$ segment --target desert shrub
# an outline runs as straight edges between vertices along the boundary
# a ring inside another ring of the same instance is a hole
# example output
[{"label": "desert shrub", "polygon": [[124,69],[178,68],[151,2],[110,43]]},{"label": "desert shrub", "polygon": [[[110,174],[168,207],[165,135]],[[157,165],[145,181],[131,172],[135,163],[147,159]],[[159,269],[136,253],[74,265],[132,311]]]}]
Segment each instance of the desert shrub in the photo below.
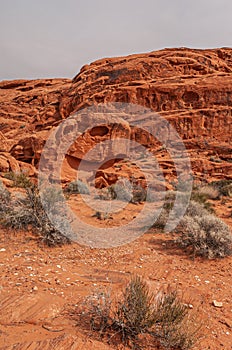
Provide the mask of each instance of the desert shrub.
[{"label": "desert shrub", "polygon": [[212,182],[211,185],[219,191],[220,195],[225,196],[231,196],[232,194],[232,180],[228,180],[224,179],[222,180],[220,180]]},{"label": "desert shrub", "polygon": [[154,302],[154,295],[150,292],[147,284],[139,277],[135,276],[126,287],[122,297],[122,301],[119,302],[117,306],[112,327],[121,335],[121,339],[126,343],[130,340],[136,340],[139,334],[147,332],[155,323]]},{"label": "desert shrub", "polygon": [[99,332],[101,337],[107,336],[108,339],[119,338],[123,344],[135,349],[141,349],[140,339],[141,335],[147,335],[153,344],[161,344],[164,348],[179,349],[190,349],[195,343],[199,334],[199,325],[195,324],[189,313],[189,309],[177,295],[177,291],[172,291],[160,292],[156,295],[151,292],[147,284],[142,278],[135,276],[130,281],[124,290],[119,301],[113,301],[109,293],[98,293],[86,298],[81,309],[78,309],[78,314],[80,318],[81,324],[89,325],[91,330]]},{"label": "desert shrub", "polygon": [[179,228],[180,236],[177,240],[181,247],[186,247],[190,248],[195,255],[199,255],[208,258],[221,258],[232,254],[232,238],[231,233],[229,228],[223,221],[211,214],[204,215],[201,211],[201,213],[194,212],[196,208],[192,207],[185,217],[181,221]]},{"label": "desert shrub", "polygon": [[189,203],[188,207],[186,211],[185,216],[189,216],[194,218],[196,217],[200,217],[205,216],[209,214],[209,211],[200,203],[196,201],[192,200]]},{"label": "desert shrub", "polygon": [[65,192],[72,194],[90,194],[88,186],[83,182],[81,180],[77,180],[69,183],[67,187],[65,188]]},{"label": "desert shrub", "polygon": [[211,203],[207,200],[209,199],[205,193],[202,193],[197,190],[194,190],[191,195],[191,201],[194,201],[199,203],[206,209],[210,212],[214,212],[214,210]]},{"label": "desert shrub", "polygon": [[147,192],[142,186],[135,184],[134,185],[132,189],[132,203],[144,202],[146,200]]},{"label": "desert shrub", "polygon": [[31,208],[27,208],[27,210],[25,210],[26,208],[25,207],[20,205],[20,203],[16,203],[18,204],[14,206],[14,209],[12,209],[8,208],[3,217],[1,223],[6,227],[12,228],[15,229],[27,229],[29,226],[34,224],[34,216],[33,211]]},{"label": "desert shrub", "polygon": [[26,188],[31,186],[31,182],[27,174],[23,172],[9,172],[4,175],[5,179],[6,178],[13,181],[13,186],[16,187]]},{"label": "desert shrub", "polygon": [[208,185],[204,186],[203,186],[198,189],[198,193],[204,196],[205,196],[206,199],[210,199],[215,200],[219,198],[219,193],[218,189],[212,186]]},{"label": "desert shrub", "polygon": [[1,180],[0,182],[0,216],[1,218],[1,214],[5,211],[8,206],[10,199],[11,196],[9,191],[7,189],[2,182]]},{"label": "desert shrub", "polygon": [[159,230],[163,231],[168,220],[169,216],[170,209],[162,208],[162,209],[159,215],[153,224],[152,227]]},{"label": "desert shrub", "polygon": [[[182,208],[181,204],[185,203],[188,204],[187,199],[188,201],[189,196],[187,193],[178,191],[167,191],[165,195],[164,203],[161,211],[159,216],[154,223],[152,227],[160,230],[163,231],[167,222],[169,218],[170,213],[173,209],[176,197],[178,194],[178,199],[180,206],[180,208]],[[174,218],[178,218],[179,216],[179,208],[175,208],[175,212],[173,212]]]},{"label": "desert shrub", "polygon": [[[49,187],[45,190],[40,192],[41,199],[39,200],[42,200],[45,211],[54,214],[59,213],[60,208],[60,204],[62,204],[65,200],[62,190],[59,187],[57,188],[53,186],[54,187]],[[33,191],[28,195],[32,196],[34,195],[34,191]],[[33,202],[33,197],[32,200]]]},{"label": "desert shrub", "polygon": [[[16,196],[10,200],[5,208],[4,212],[1,216],[1,224],[8,228],[21,229],[25,229],[32,228],[41,238],[47,245],[56,245],[70,242],[70,238],[62,234],[64,228],[65,222],[62,217],[62,210],[60,210],[60,206],[62,197],[59,191],[53,188],[45,188],[43,199],[44,207],[42,204],[38,187],[29,181],[24,180],[24,194],[20,194],[20,196]],[[46,210],[54,216],[59,230],[54,227],[47,215]]]},{"label": "desert shrub", "polygon": [[118,181],[118,182],[112,185],[108,188],[111,195],[112,199],[115,199],[123,201],[128,202],[132,201],[133,197],[132,192],[132,187],[126,181],[125,183],[122,181]]},{"label": "desert shrub", "polygon": [[128,202],[136,203],[145,201],[146,199],[147,192],[143,187],[136,183],[136,181],[132,179],[131,183],[128,179],[121,178],[123,179],[119,179],[116,183],[112,185],[107,188],[111,199],[115,199],[123,201]]},{"label": "desert shrub", "polygon": [[97,219],[102,220],[112,219],[112,215],[111,217],[110,212],[106,212],[102,211],[104,212],[100,211],[96,211],[92,216],[92,217],[96,217]]},{"label": "desert shrub", "polygon": [[112,302],[111,297],[109,292],[99,291],[87,297],[84,301],[82,305],[81,312],[81,321],[85,323],[91,330],[100,332],[100,337],[110,328],[112,313],[111,306],[112,308]]},{"label": "desert shrub", "polygon": [[[37,226],[37,231],[40,232],[42,240],[46,245],[50,246],[54,246],[66,244],[72,243],[71,242],[72,237],[69,225],[63,218],[59,215],[55,217],[56,223],[56,227],[54,227],[54,226],[49,219],[49,218],[45,215],[41,217],[40,223],[38,227]],[[65,231],[65,234],[61,233]]]},{"label": "desert shrub", "polygon": [[162,231],[164,230],[166,224],[169,217],[169,214],[173,207],[176,196],[176,191],[167,191],[165,194],[164,203],[161,211],[159,215],[156,219],[152,227]]},{"label": "desert shrub", "polygon": [[97,193],[96,193],[94,198],[96,199],[108,201],[112,200],[114,195],[112,192],[112,188],[110,185],[109,187],[105,187],[101,189],[99,189],[98,188]]},{"label": "desert shrub", "polygon": [[196,323],[194,317],[189,317],[189,312],[188,305],[182,302],[178,296],[176,290],[172,290],[165,293],[161,292],[156,301],[155,308],[155,313],[156,325],[154,330],[155,336],[159,338],[161,343],[165,348],[184,349],[190,349],[196,342],[196,338],[198,334],[199,336],[200,325]]}]

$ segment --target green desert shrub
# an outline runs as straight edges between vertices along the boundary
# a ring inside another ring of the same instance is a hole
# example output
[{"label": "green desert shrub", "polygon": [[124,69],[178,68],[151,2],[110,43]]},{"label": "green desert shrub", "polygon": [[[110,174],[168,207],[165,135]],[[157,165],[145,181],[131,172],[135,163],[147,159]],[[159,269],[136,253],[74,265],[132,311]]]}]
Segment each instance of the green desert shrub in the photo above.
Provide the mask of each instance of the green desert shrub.
[{"label": "green desert shrub", "polygon": [[207,195],[204,193],[202,193],[197,190],[193,190],[192,194],[191,195],[191,201],[197,202],[203,206],[201,207],[203,207],[210,212],[214,212],[214,210],[211,203],[207,200],[209,199]]},{"label": "green desert shrub", "polygon": [[196,342],[201,326],[197,321],[195,315],[191,317],[189,314],[189,309],[188,304],[185,303],[179,298],[176,290],[172,290],[165,293],[161,292],[156,301],[155,312],[156,326],[154,330],[155,336],[159,338],[161,343],[165,349],[190,349]]},{"label": "green desert shrub", "polygon": [[[175,201],[178,194],[178,201],[181,203],[179,204],[186,203],[188,204],[188,201],[189,195],[184,192],[176,191],[167,191],[165,195],[164,203],[161,211],[159,216],[154,223],[152,227],[157,229],[163,231],[167,222],[169,218],[169,216],[174,206]],[[177,207],[174,214],[177,218],[179,217],[178,208]]]},{"label": "green desert shrub", "polygon": [[151,345],[162,345],[162,348],[169,349],[189,349],[195,344],[198,339],[199,333],[199,325],[195,318],[191,317],[190,310],[187,305],[178,296],[176,291],[171,291],[159,292],[155,294],[151,292],[146,282],[139,275],[131,278],[124,290],[119,300],[113,300],[109,293],[98,293],[86,298],[81,308],[78,308],[77,314],[82,325],[90,326],[91,330],[99,332],[101,337],[113,340],[115,338],[121,340],[122,344],[128,346],[133,349],[142,349],[141,344],[141,336],[144,335],[150,339]]},{"label": "green desert shrub", "polygon": [[228,180],[224,179],[222,180],[214,181],[210,184],[219,191],[220,195],[225,196],[232,196],[232,180]]},{"label": "green desert shrub", "polygon": [[138,335],[146,332],[155,324],[156,320],[155,316],[154,297],[153,293],[150,292],[147,284],[139,276],[135,276],[126,287],[122,296],[122,300],[118,302],[112,326],[120,334],[123,341],[126,342],[132,339],[137,339]]},{"label": "green desert shrub", "polygon": [[69,193],[70,194],[90,194],[88,186],[83,182],[81,180],[77,180],[69,183],[67,187],[65,188],[65,192]]},{"label": "green desert shrub", "polygon": [[26,188],[31,186],[31,182],[27,174],[23,172],[9,172],[4,175],[5,179],[6,178],[13,181],[13,187],[17,187]]}]

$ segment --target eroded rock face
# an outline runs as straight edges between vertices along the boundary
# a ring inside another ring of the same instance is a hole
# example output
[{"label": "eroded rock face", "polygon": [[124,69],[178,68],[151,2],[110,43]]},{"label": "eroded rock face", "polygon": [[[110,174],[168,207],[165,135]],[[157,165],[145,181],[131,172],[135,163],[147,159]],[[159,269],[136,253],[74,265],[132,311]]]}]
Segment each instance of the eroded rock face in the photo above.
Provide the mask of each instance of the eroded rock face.
[{"label": "eroded rock face", "polygon": [[[183,140],[191,156],[193,172],[198,177],[207,179],[214,178],[232,178],[232,143],[231,139],[232,131],[232,49],[227,48],[211,50],[197,50],[180,48],[162,50],[149,53],[116,58],[103,59],[83,67],[80,72],[72,81],[67,79],[55,79],[28,81],[13,81],[0,83],[0,151],[11,154],[17,160],[37,167],[44,144],[49,134],[61,121],[85,107],[95,104],[110,102],[121,102],[138,104],[150,108],[168,120],[175,128]],[[173,173],[173,166],[161,145],[155,144],[150,137],[130,125],[129,121],[123,121],[119,127],[113,123],[107,125],[99,119],[99,125],[80,136],[68,151],[64,178],[68,179],[68,174],[72,172],[89,149],[99,142],[113,138],[125,136],[140,143],[154,151],[157,158],[167,174]],[[106,154],[103,147],[98,160],[95,153],[91,156],[94,161],[103,161]],[[0,163],[2,171],[8,167],[5,161],[1,156]],[[67,130],[62,130],[63,135],[68,134]]]}]

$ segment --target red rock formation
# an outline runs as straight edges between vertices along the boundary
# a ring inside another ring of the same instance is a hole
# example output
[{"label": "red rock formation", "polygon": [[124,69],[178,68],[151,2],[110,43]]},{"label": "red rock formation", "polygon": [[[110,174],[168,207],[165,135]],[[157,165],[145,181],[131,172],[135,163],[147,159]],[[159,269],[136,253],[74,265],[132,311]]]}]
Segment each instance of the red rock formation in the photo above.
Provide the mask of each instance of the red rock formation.
[{"label": "red rock formation", "polygon": [[[226,48],[211,50],[180,49],[169,49],[125,57],[103,59],[83,67],[78,75],[71,81],[67,79],[54,79],[46,80],[1,82],[0,88],[0,151],[5,152],[0,159],[2,171],[9,168],[14,169],[5,160],[6,151],[17,160],[37,166],[43,145],[52,128],[70,115],[84,107],[94,104],[109,102],[122,102],[133,103],[148,107],[159,113],[163,117],[167,118],[176,129],[190,152],[194,174],[198,177],[213,178],[232,178],[232,143],[231,139],[232,129],[232,49]],[[97,142],[125,133],[131,138],[140,142],[143,136],[143,144],[151,146],[149,135],[143,135],[126,123],[119,133],[113,126],[102,125],[81,136],[68,152],[69,159],[65,164],[66,179],[72,164],[79,164],[80,160],[88,149]],[[155,152],[157,157],[164,166],[166,173],[173,172],[173,165],[168,159],[164,149],[155,147]]]}]

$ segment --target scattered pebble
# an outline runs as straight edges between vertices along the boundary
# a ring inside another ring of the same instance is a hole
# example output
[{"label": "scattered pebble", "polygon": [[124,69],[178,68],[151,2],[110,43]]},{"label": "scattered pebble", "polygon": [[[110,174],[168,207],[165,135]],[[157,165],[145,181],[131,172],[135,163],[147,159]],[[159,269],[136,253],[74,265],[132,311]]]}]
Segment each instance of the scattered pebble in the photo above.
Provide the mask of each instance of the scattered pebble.
[{"label": "scattered pebble", "polygon": [[212,305],[218,308],[222,308],[223,307],[223,303],[221,302],[219,302],[215,300],[214,299],[212,303],[214,304]]},{"label": "scattered pebble", "polygon": [[5,252],[7,250],[5,248],[1,248],[0,251],[1,252]]}]

